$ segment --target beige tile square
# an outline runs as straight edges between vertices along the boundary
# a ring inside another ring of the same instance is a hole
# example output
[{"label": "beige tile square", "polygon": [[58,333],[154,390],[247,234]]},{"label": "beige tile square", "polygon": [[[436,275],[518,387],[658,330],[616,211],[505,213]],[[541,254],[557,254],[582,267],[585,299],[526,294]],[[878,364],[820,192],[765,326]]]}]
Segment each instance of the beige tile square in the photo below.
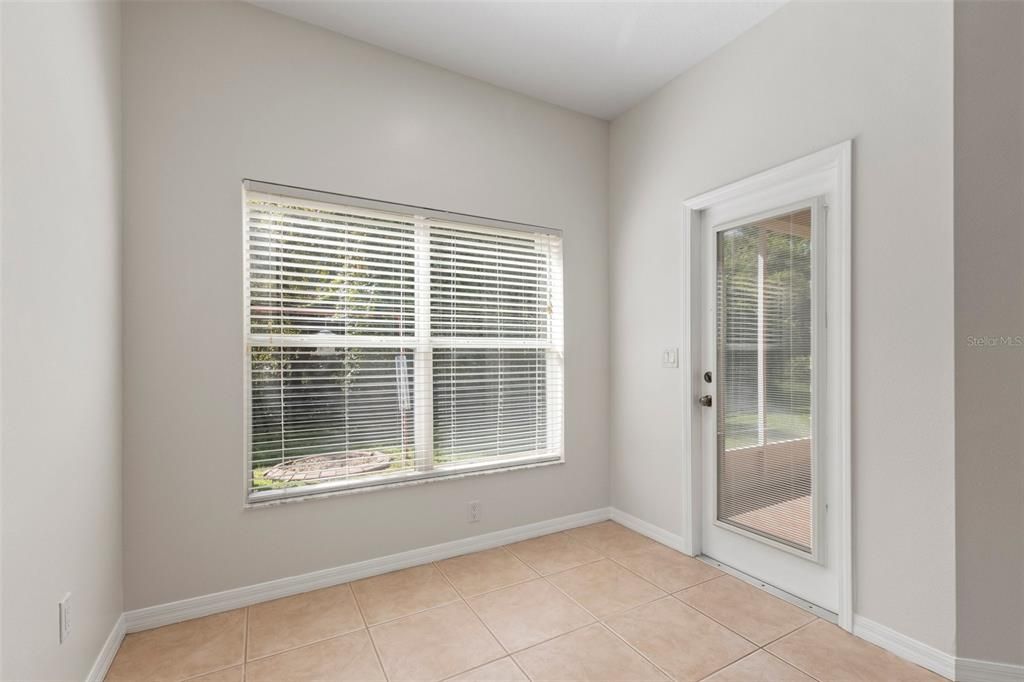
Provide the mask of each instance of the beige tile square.
[{"label": "beige tile square", "polygon": [[646,548],[615,557],[616,561],[667,592],[674,592],[722,575],[721,571],[703,562],[684,555],[663,545],[655,544]]},{"label": "beige tile square", "polygon": [[944,678],[920,667],[903,660],[880,648],[854,636],[827,622],[819,620],[767,646],[769,651],[794,666],[823,682],[836,681],[850,682],[857,681],[897,682],[938,681]]},{"label": "beige tile square", "polygon": [[334,682],[381,681],[385,679],[368,634],[364,629],[341,636],[248,663],[245,672],[246,682],[297,682],[330,680]]},{"label": "beige tile square", "polygon": [[605,624],[673,678],[680,681],[698,680],[756,650],[756,646],[697,611],[670,597],[662,599],[626,612],[608,620]]},{"label": "beige tile square", "polygon": [[262,603],[249,608],[247,658],[251,660],[360,629],[364,624],[348,584],[346,584]]},{"label": "beige tile square", "polygon": [[372,625],[458,600],[458,595],[440,572],[432,565],[428,564],[360,580],[350,584],[368,625]]},{"label": "beige tile square", "polygon": [[516,651],[565,633],[595,621],[587,612],[546,581],[538,579],[485,594],[470,599],[469,604],[508,651]]},{"label": "beige tile square", "polygon": [[517,653],[512,657],[534,682],[579,680],[621,682],[647,680],[664,680],[668,679],[649,662],[598,623]]},{"label": "beige tile square", "polygon": [[198,677],[190,678],[188,682],[243,682],[244,676],[244,667],[241,665],[219,671],[202,675]]},{"label": "beige tile square", "polygon": [[759,645],[764,645],[815,619],[813,615],[799,608],[729,575],[725,575],[675,594],[678,598],[755,643]]},{"label": "beige tile square", "polygon": [[704,682],[815,682],[815,680],[763,650],[758,650],[752,654],[732,664],[707,678]]},{"label": "beige tile square", "polygon": [[130,680],[134,682],[145,680],[181,680],[242,663],[244,645],[245,609],[240,609],[127,635],[122,643],[108,672],[107,680]]},{"label": "beige tile square", "polygon": [[437,563],[438,567],[462,595],[468,597],[535,578],[537,574],[512,554],[503,548],[497,548],[451,558]]},{"label": "beige tile square", "polygon": [[598,618],[602,619],[608,616],[654,600],[665,595],[664,592],[610,560],[605,559],[556,574],[547,578],[553,583]]},{"label": "beige tile square", "polygon": [[506,548],[542,575],[547,575],[571,568],[600,559],[602,555],[586,545],[574,540],[565,533],[556,533],[508,545]]},{"label": "beige tile square", "polygon": [[570,537],[586,544],[606,556],[617,556],[656,544],[653,540],[611,521],[603,522],[566,531]]},{"label": "beige tile square", "polygon": [[459,602],[419,613],[371,628],[371,633],[389,680],[440,680],[468,670],[504,656],[505,652],[477,617],[465,603]]},{"label": "beige tile square", "polygon": [[528,679],[511,658],[506,657],[480,667],[452,678],[449,678],[450,682],[528,682]]}]

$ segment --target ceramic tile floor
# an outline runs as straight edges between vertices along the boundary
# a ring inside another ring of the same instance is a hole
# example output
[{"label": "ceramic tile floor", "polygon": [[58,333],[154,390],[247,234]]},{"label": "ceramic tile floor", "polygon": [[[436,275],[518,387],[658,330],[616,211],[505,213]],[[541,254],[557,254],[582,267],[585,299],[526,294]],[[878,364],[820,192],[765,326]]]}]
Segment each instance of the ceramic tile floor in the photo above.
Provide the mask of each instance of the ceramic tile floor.
[{"label": "ceramic tile floor", "polygon": [[891,682],[942,679],[760,590],[614,523],[601,523],[190,621],[126,636],[106,680],[200,680],[207,682],[333,680],[684,680],[790,682],[873,680]]}]

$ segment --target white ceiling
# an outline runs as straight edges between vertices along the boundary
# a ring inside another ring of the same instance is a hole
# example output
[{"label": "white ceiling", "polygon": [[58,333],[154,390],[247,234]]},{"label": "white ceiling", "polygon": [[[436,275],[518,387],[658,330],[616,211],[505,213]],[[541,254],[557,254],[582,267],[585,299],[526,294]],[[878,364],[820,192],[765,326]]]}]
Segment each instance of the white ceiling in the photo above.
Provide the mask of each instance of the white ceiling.
[{"label": "white ceiling", "polygon": [[696,2],[507,2],[287,0],[250,0],[253,4],[496,85],[604,119],[614,118],[682,72],[752,27],[782,5],[784,0]]}]

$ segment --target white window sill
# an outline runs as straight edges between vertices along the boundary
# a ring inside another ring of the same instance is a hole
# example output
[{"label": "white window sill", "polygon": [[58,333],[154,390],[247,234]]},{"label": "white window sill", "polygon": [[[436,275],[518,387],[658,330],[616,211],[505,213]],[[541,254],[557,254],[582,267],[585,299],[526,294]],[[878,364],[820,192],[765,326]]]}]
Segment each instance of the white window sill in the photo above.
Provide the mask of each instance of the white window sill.
[{"label": "white window sill", "polygon": [[422,484],[455,480],[469,477],[530,469],[545,466],[564,464],[564,455],[559,454],[547,456],[536,456],[525,459],[508,459],[494,463],[441,466],[427,472],[414,472],[400,476],[385,476],[365,478],[354,482],[332,482],[248,493],[244,505],[245,509],[258,509],[289,503],[330,498],[345,495],[350,495]]}]

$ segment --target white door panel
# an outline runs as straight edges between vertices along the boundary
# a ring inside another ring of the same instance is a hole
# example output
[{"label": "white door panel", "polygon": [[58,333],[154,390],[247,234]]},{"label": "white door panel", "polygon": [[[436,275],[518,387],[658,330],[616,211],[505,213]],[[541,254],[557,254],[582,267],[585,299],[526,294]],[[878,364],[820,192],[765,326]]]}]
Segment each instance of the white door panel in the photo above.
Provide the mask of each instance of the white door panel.
[{"label": "white door panel", "polygon": [[828,219],[825,194],[782,204],[783,192],[762,197],[747,197],[708,208],[702,221],[702,356],[704,372],[702,423],[703,490],[702,553],[828,610],[839,611],[837,556],[830,538],[837,536],[836,515],[828,513],[828,501],[838,493],[837,466],[825,432],[827,398],[826,243]]}]

